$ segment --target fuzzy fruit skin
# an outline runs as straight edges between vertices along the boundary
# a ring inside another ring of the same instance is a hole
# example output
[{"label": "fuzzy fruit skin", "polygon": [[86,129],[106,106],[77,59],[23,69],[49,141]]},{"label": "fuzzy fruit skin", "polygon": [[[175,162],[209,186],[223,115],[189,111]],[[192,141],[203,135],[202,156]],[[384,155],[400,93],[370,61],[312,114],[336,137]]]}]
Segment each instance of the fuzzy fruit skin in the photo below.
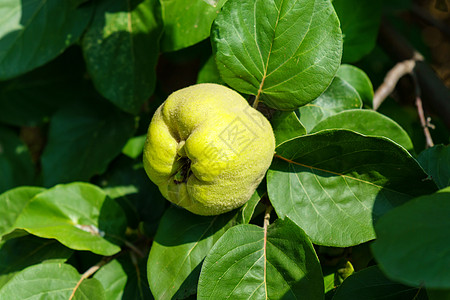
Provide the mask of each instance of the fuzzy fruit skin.
[{"label": "fuzzy fruit skin", "polygon": [[174,92],[156,111],[149,126],[143,155],[144,167],[148,176],[159,188],[164,197],[175,204],[199,215],[217,215],[233,210],[248,201],[263,178],[272,161],[275,147],[275,139],[270,123],[260,112],[252,108],[242,96],[227,87],[215,84],[198,84]]}]

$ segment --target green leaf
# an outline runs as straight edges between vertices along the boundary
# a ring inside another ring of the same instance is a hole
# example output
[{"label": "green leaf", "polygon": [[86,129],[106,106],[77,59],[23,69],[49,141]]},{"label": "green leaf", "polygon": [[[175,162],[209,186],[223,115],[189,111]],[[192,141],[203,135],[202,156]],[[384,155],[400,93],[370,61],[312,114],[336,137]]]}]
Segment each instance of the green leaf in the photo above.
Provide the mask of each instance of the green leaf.
[{"label": "green leaf", "polygon": [[44,263],[26,268],[13,277],[9,282],[0,289],[0,299],[69,299],[75,288],[77,288],[74,295],[73,300],[91,300],[89,299],[101,300],[105,299],[104,289],[96,279],[87,279],[81,282],[79,288],[76,283],[81,279],[81,275],[77,272],[75,268],[67,264],[55,263]]},{"label": "green leaf", "polygon": [[56,241],[55,240],[43,239],[29,235],[27,236],[11,239],[0,244],[0,289],[15,275],[20,271],[27,267],[44,262],[64,263],[74,252],[70,249],[65,247]]},{"label": "green leaf", "polygon": [[24,229],[32,234],[45,238],[54,238],[71,249],[80,250],[87,250],[97,254],[107,256],[112,255],[120,251],[119,245],[126,229],[126,218],[119,205],[107,196],[99,187],[86,183],[73,183],[65,185],[58,185],[53,188],[39,194],[33,198],[23,210],[15,224],[17,228]]},{"label": "green leaf", "polygon": [[424,289],[419,291],[417,288],[412,288],[392,281],[385,277],[384,275],[377,266],[373,266],[355,273],[347,278],[337,290],[332,300],[358,300],[362,299],[367,300],[374,300],[378,299],[389,300],[409,300],[413,299],[420,300],[424,300],[428,299]]},{"label": "green leaf", "polygon": [[137,136],[136,136],[129,139],[122,150],[122,153],[133,159],[135,159],[142,154],[142,153],[146,138],[146,134],[143,135]]},{"label": "green leaf", "polygon": [[146,267],[145,260],[138,264],[134,263],[129,257],[122,257],[113,260],[106,265],[102,267],[99,271],[95,273],[94,278],[98,280],[102,284],[105,291],[106,299],[110,300],[133,299],[153,299],[149,289],[146,273]]},{"label": "green leaf", "polygon": [[155,69],[159,51],[159,41],[162,31],[161,11],[159,1],[155,0],[130,0],[124,1],[104,0],[98,2],[94,19],[82,40],[83,51],[88,71],[98,91],[106,98],[123,110],[132,113],[137,113],[144,102],[152,95],[155,85],[156,78]]},{"label": "green leaf", "polygon": [[71,47],[53,61],[28,73],[10,80],[0,82],[0,122],[18,126],[35,126],[44,123],[56,110],[69,102],[78,101],[83,98],[86,85],[86,81],[83,77],[85,71],[83,58],[79,49],[75,47]]},{"label": "green leaf", "polygon": [[381,218],[375,226],[377,239],[372,246],[373,253],[381,268],[388,277],[395,281],[414,286],[425,286],[432,289],[450,289],[450,275],[448,271],[450,267],[450,241],[448,237],[450,230],[450,186],[431,195],[419,197],[391,211]]},{"label": "green leaf", "polygon": [[6,128],[0,126],[0,193],[17,186],[24,185],[29,185],[33,184],[34,178],[34,166],[31,160],[31,157],[27,147],[19,137],[12,131]]},{"label": "green leaf", "polygon": [[101,103],[91,102],[68,106],[58,111],[51,119],[49,132],[48,143],[42,156],[42,163],[44,186],[51,186],[55,184],[81,180],[88,180],[94,175],[103,173],[112,159],[118,155],[129,138],[133,135],[135,128],[134,118],[130,115],[121,112],[107,102]]},{"label": "green leaf", "polygon": [[156,299],[168,299],[177,298],[182,299],[196,292],[198,279],[202,262],[214,244],[232,224],[233,212],[212,217],[206,217],[193,214],[183,209],[171,207],[167,211],[162,218],[150,252],[147,268],[149,282],[151,290]]},{"label": "green leaf", "polygon": [[60,54],[69,46],[77,41],[90,21],[93,10],[91,5],[84,6],[79,8],[74,7],[69,1],[47,0],[2,0],[0,7],[0,46],[0,80],[8,79],[27,72],[48,62]]},{"label": "green leaf", "polygon": [[261,183],[260,185],[251,197],[242,207],[238,209],[238,212],[236,222],[239,224],[248,224],[251,220],[254,214],[256,207],[259,203],[260,201],[267,193],[263,187]]},{"label": "green leaf", "polygon": [[356,89],[348,82],[337,75],[332,83],[324,93],[312,102],[298,109],[298,116],[300,121],[306,129],[308,133],[314,128],[314,126],[322,120],[330,116],[345,110],[352,109],[357,109],[362,107],[362,101],[360,96]]},{"label": "green leaf", "polygon": [[15,223],[17,219],[30,200],[36,195],[45,190],[44,188],[36,187],[30,187],[22,186],[8,191],[0,195],[0,241],[2,236],[11,232],[15,227]]},{"label": "green leaf", "polygon": [[416,196],[435,191],[436,187],[430,180],[425,180],[427,176],[414,159],[405,149],[387,139],[375,137],[367,137],[347,130],[325,130],[312,135],[303,136],[283,143],[276,150],[275,158],[267,174],[268,196],[280,218],[288,217],[300,226],[316,244],[328,246],[345,247],[359,244],[375,238],[373,223],[382,215],[392,208],[401,204]]},{"label": "green leaf", "polygon": [[277,146],[282,143],[290,139],[298,137],[306,134],[306,130],[302,123],[294,112],[290,112],[276,111],[272,117],[270,121],[273,129],[276,141]]},{"label": "green leaf", "polygon": [[208,37],[210,34],[211,25],[226,0],[179,0],[175,1],[169,0],[161,0],[164,24],[164,33],[161,42],[161,47],[163,52],[174,51],[193,45]]},{"label": "green leaf", "polygon": [[334,0],[333,3],[335,10],[339,17],[344,38],[343,61],[346,62],[354,62],[360,59],[374,48],[376,41],[379,26],[381,19],[381,13],[382,1],[370,1],[348,0]]},{"label": "green leaf", "polygon": [[202,268],[198,289],[198,299],[323,299],[323,280],[320,265],[311,243],[305,233],[289,219],[277,221],[268,227],[267,231],[260,227],[253,225],[238,225],[228,230],[214,246],[206,258]]},{"label": "green leaf", "polygon": [[338,19],[330,1],[314,0],[274,0],[228,0],[213,24],[212,31],[212,43],[216,58],[218,68],[223,80],[232,87],[240,92],[261,96],[262,100],[271,108],[291,110],[310,102],[320,95],[330,84],[340,64],[342,47],[342,38]]},{"label": "green leaf", "polygon": [[220,74],[216,64],[214,56],[211,56],[204,65],[203,65],[198,74],[197,83],[215,83],[223,85],[225,85],[225,83],[220,76]]},{"label": "green leaf", "polygon": [[450,146],[441,145],[437,145],[420,153],[418,160],[421,165],[425,170],[432,178],[436,183],[439,188],[450,186]]},{"label": "green leaf", "polygon": [[359,110],[347,110],[331,116],[323,120],[314,127],[311,131],[312,133],[327,129],[346,129],[354,131],[364,135],[384,137],[388,138],[402,146],[410,152],[413,152],[413,145],[411,139],[403,128],[391,119],[375,111],[369,110]]},{"label": "green leaf", "polygon": [[368,106],[368,107],[372,107],[374,93],[372,84],[369,78],[365,72],[360,69],[356,67],[351,65],[344,64],[340,66],[340,67],[336,75],[348,83],[355,88],[364,104]]}]

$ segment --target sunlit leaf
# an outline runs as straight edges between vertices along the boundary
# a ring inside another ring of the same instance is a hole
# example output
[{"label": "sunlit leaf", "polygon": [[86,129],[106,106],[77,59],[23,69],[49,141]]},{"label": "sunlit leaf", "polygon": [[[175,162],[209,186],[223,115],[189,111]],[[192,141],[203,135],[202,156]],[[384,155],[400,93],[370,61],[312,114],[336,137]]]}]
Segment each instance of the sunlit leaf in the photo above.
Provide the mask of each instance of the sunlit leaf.
[{"label": "sunlit leaf", "polygon": [[436,187],[431,180],[426,180],[427,176],[412,156],[403,148],[387,139],[375,137],[369,137],[345,130],[327,130],[288,141],[277,147],[275,158],[267,174],[268,196],[280,218],[288,217],[300,226],[316,244],[330,246],[345,247],[359,244],[375,238],[374,224],[379,217],[394,207],[400,205],[414,197],[435,191]]},{"label": "sunlit leaf", "polygon": [[233,227],[227,231],[211,250],[203,265],[198,288],[198,299],[323,299],[323,282],[321,268],[311,243],[305,233],[290,220],[286,219],[277,221],[266,229],[253,225],[240,225]]},{"label": "sunlit leaf", "polygon": [[338,19],[330,1],[314,0],[278,0],[274,1],[266,0],[228,0],[212,26],[212,42],[218,68],[222,78],[226,83],[240,92],[257,95],[270,107],[281,109],[294,109],[313,100],[323,92],[331,82],[340,64],[342,45],[342,38]]},{"label": "sunlit leaf", "polygon": [[35,235],[46,238],[54,238],[71,249],[86,250],[102,255],[112,255],[120,251],[121,239],[125,232],[126,222],[125,216],[120,206],[107,196],[99,187],[86,183],[72,183],[65,185],[58,185],[53,188],[41,193],[34,197],[22,211],[15,224],[16,228],[21,228]]}]

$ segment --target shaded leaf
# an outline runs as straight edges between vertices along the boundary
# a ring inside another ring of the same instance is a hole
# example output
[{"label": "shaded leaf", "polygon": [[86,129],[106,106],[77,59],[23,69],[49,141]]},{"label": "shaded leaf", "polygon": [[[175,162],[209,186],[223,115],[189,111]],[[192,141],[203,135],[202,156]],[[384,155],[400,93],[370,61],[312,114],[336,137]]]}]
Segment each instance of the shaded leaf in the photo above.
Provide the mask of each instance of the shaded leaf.
[{"label": "shaded leaf", "polygon": [[242,93],[260,95],[265,104],[273,108],[291,110],[310,102],[320,95],[330,84],[340,64],[342,45],[342,38],[338,19],[330,1],[290,0],[285,1],[279,0],[274,1],[264,0],[228,0],[213,24],[211,33],[212,43],[219,71],[223,80],[232,87]]},{"label": "shaded leaf", "polygon": [[0,9],[0,48],[0,80],[8,79],[27,72],[46,63],[60,54],[69,46],[77,41],[88,24],[93,11],[93,7],[89,5],[77,8],[68,1],[48,0],[3,0]]},{"label": "shaded leaf", "polygon": [[146,268],[145,261],[140,262],[139,264],[135,264],[127,257],[123,257],[113,260],[106,265],[102,267],[99,271],[95,273],[94,278],[98,280],[102,284],[105,291],[106,299],[110,300],[133,299],[153,299],[153,298],[150,292],[146,275]]},{"label": "shaded leaf", "polygon": [[288,217],[299,225],[316,244],[330,246],[345,247],[359,244],[375,238],[373,223],[382,215],[394,207],[404,203],[413,197],[432,192],[437,188],[430,180],[426,180],[426,174],[406,150],[387,139],[375,137],[366,137],[347,130],[325,130],[312,135],[307,135],[285,142],[277,148],[275,158],[267,174],[268,196],[280,218]]},{"label": "shaded leaf", "polygon": [[272,117],[270,121],[273,129],[276,141],[277,146],[282,143],[290,139],[298,137],[306,134],[306,130],[302,123],[294,112],[290,112],[276,111]]},{"label": "shaded leaf", "polygon": [[373,253],[381,268],[387,276],[393,280],[414,286],[425,286],[432,289],[450,289],[450,275],[448,271],[450,267],[450,239],[448,238],[450,230],[450,186],[433,194],[416,198],[386,214],[375,225],[377,239],[372,246]]},{"label": "shaded leaf", "polygon": [[206,38],[210,35],[211,25],[226,0],[179,0],[175,1],[167,0],[161,0],[163,14],[164,26],[164,33],[161,42],[161,47],[163,52],[173,51],[188,47],[197,43]]},{"label": "shaded leaf", "polygon": [[89,180],[93,175],[102,173],[113,158],[118,155],[128,139],[132,136],[135,129],[134,118],[130,115],[121,112],[106,102],[91,102],[68,106],[58,111],[51,119],[49,133],[48,142],[42,156],[43,181],[45,186],[51,186],[55,184],[81,180]]},{"label": "shaded leaf", "polygon": [[314,128],[314,126],[322,120],[330,116],[345,110],[361,108],[362,104],[361,97],[354,87],[348,82],[338,76],[336,76],[331,84],[325,92],[312,102],[299,108],[297,112],[300,121],[306,129],[308,133]]},{"label": "shaded leaf", "polygon": [[354,62],[360,59],[374,48],[378,33],[378,29],[381,19],[381,13],[382,1],[376,1],[342,0],[333,0],[334,7],[339,17],[344,38],[343,61],[346,62]]},{"label": "shaded leaf", "polygon": [[106,98],[123,110],[132,113],[137,113],[144,102],[152,95],[156,79],[155,68],[159,53],[159,41],[162,31],[161,11],[159,1],[155,0],[132,0],[124,1],[104,0],[98,2],[94,19],[82,40],[82,46],[87,68],[98,91]]},{"label": "shaded leaf", "polygon": [[151,290],[156,299],[171,299],[175,298],[182,299],[196,292],[198,279],[202,262],[214,244],[233,223],[234,212],[212,217],[206,217],[193,214],[183,209],[171,207],[166,212],[162,218],[150,252],[147,266],[148,278]]},{"label": "shaded leaf", "polygon": [[157,186],[150,181],[143,167],[142,159],[138,161],[123,157],[119,157],[111,166],[107,173],[98,180],[104,191],[120,205],[126,213],[128,221],[128,225],[135,229],[141,221],[153,227],[156,232],[157,221],[158,222],[165,210],[167,202],[162,196]]},{"label": "shaded leaf", "polygon": [[347,278],[337,290],[332,300],[358,300],[362,299],[369,300],[381,299],[390,300],[412,300],[410,299],[424,300],[428,299],[424,289],[420,291],[416,288],[409,287],[392,281],[385,277],[384,275],[377,266],[373,266],[355,273]]},{"label": "shaded leaf", "polygon": [[372,107],[372,103],[374,94],[372,83],[366,73],[360,69],[352,65],[344,64],[340,66],[340,67],[336,75],[351,85],[358,93],[363,103],[369,107]]},{"label": "shaded leaf", "polygon": [[[29,267],[23,270],[16,275],[6,284],[0,290],[0,299],[69,299],[76,286],[81,277],[78,273],[75,268],[67,264],[55,263],[44,263]],[[88,300],[93,299],[100,300],[105,299],[104,289],[96,279],[86,279],[79,285],[72,300]]]},{"label": "shaded leaf", "polygon": [[28,148],[18,136],[12,131],[4,127],[0,126],[0,193],[1,193],[17,186],[24,185],[29,185],[33,184],[34,178],[34,168]]},{"label": "shaded leaf", "polygon": [[437,145],[420,153],[418,160],[421,165],[425,170],[432,178],[436,183],[439,188],[450,186],[450,146],[441,145]]},{"label": "shaded leaf", "polygon": [[323,281],[320,265],[311,243],[305,233],[289,219],[284,220],[278,220],[265,231],[263,228],[253,225],[237,225],[228,230],[213,247],[205,260],[201,273],[198,290],[198,299],[323,299]]},{"label": "shaded leaf", "polygon": [[86,250],[102,255],[112,255],[120,251],[121,239],[125,232],[126,224],[125,216],[119,205],[107,196],[99,187],[86,183],[73,183],[65,185],[58,185],[53,188],[39,194],[33,198],[23,210],[16,222],[15,226],[38,236],[46,238],[54,238],[71,249]]},{"label": "shaded leaf", "polygon": [[84,63],[81,53],[76,47],[71,47],[53,61],[28,73],[10,80],[0,82],[0,121],[9,124],[17,126],[35,126],[43,123],[59,108],[70,102],[78,101],[83,98],[87,80],[83,78],[85,70]]},{"label": "shaded leaf", "polygon": [[348,129],[365,135],[372,136],[386,137],[402,146],[410,152],[413,152],[413,145],[411,140],[405,130],[393,120],[375,111],[369,110],[347,110],[331,116],[323,120],[314,127],[311,131],[312,133],[327,129]]},{"label": "shaded leaf", "polygon": [[0,241],[2,236],[11,232],[15,227],[15,223],[17,219],[20,215],[30,200],[36,195],[45,190],[44,188],[36,187],[30,187],[22,186],[8,191],[0,195]]},{"label": "shaded leaf", "polygon": [[42,239],[29,235],[27,236],[11,239],[0,244],[0,289],[4,285],[17,273],[27,267],[44,262],[64,263],[69,258],[73,252],[71,249],[65,247],[56,241],[49,239]]}]

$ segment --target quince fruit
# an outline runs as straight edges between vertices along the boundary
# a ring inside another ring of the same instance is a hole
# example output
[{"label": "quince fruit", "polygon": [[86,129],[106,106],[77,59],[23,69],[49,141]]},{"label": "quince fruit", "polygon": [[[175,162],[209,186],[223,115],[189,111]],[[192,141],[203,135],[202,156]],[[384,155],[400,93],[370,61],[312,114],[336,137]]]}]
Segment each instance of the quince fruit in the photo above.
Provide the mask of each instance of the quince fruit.
[{"label": "quince fruit", "polygon": [[156,184],[164,197],[173,203],[199,215],[217,215],[233,210],[248,201],[263,178],[272,161],[275,145],[274,135],[270,123],[260,112],[251,107],[241,95],[226,87],[215,84],[197,84],[172,93],[156,111],[149,126],[143,157],[145,170],[150,179]]}]

